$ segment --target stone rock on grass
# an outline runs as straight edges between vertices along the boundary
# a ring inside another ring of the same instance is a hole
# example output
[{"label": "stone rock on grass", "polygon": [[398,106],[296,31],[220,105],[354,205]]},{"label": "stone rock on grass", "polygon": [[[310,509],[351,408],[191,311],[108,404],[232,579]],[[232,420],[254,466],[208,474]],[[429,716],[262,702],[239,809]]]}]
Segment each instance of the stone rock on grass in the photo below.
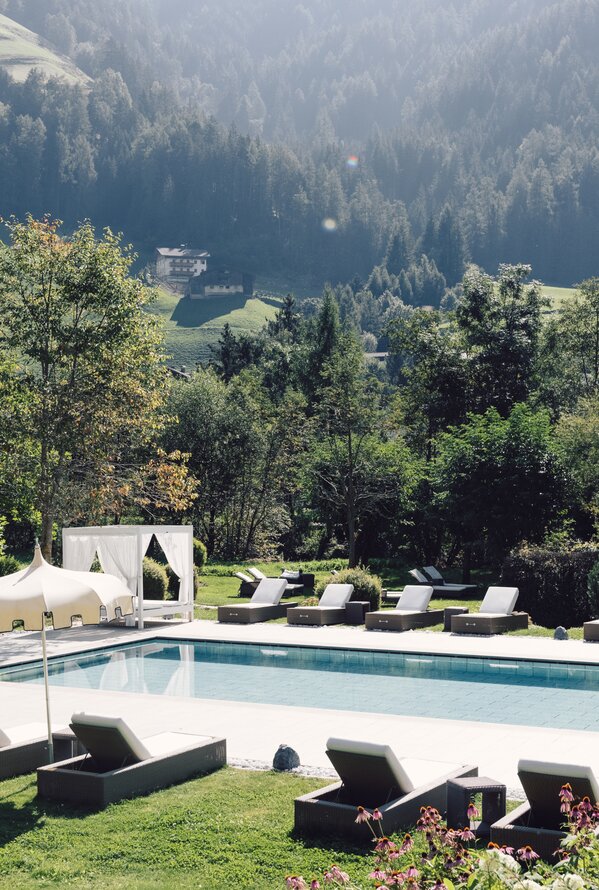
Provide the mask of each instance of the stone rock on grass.
[{"label": "stone rock on grass", "polygon": [[298,753],[292,748],[285,744],[281,744],[274,755],[273,762],[273,769],[277,771],[289,771],[300,766],[300,759]]}]

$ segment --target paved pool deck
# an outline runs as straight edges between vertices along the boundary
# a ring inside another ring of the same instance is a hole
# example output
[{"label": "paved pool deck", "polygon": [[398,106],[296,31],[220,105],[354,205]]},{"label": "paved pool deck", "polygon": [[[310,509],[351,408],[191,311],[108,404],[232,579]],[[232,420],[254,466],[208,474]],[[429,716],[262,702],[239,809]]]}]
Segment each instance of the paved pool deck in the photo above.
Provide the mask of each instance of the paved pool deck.
[{"label": "paved pool deck", "polygon": [[[51,687],[52,723],[66,725],[75,710],[124,716],[141,736],[168,729],[226,736],[231,761],[269,764],[278,745],[283,742],[296,748],[305,767],[331,769],[325,754],[326,739],[331,735],[374,740],[390,744],[400,756],[476,764],[481,774],[503,781],[514,794],[520,790],[515,768],[520,757],[589,764],[599,773],[599,734],[594,732],[485,723],[474,720],[453,720],[334,710],[323,709],[113,692],[102,690]],[[48,632],[49,657],[155,638],[213,640],[443,654],[534,659],[561,662],[599,664],[599,645],[522,636],[477,637],[417,631],[402,633],[367,632],[362,628],[334,627],[312,628],[280,624],[222,625],[211,621],[177,622],[155,622],[143,630],[121,627],[88,627]],[[0,726],[7,727],[44,719],[43,686],[0,682]],[[41,659],[40,633],[0,635],[0,667]]]}]

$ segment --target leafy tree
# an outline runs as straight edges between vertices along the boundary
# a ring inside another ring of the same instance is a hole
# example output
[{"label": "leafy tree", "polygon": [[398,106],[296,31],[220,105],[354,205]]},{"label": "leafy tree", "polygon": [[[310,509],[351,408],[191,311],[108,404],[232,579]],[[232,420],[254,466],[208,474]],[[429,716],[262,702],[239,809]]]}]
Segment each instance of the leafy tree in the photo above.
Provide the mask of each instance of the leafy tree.
[{"label": "leafy tree", "polygon": [[481,412],[492,405],[505,417],[516,402],[525,400],[533,389],[541,329],[541,310],[545,302],[538,283],[524,284],[531,272],[529,265],[500,265],[497,281],[475,267],[470,267],[464,278],[462,299],[457,302],[456,317],[458,326],[463,334],[468,353],[472,376],[476,384],[472,407]]},{"label": "leafy tree", "polygon": [[575,411],[563,415],[556,426],[556,437],[561,450],[564,463],[568,465],[574,486],[574,495],[582,515],[582,534],[588,537],[599,530],[599,393],[579,400]]},{"label": "leafy tree", "polygon": [[469,415],[467,422],[440,434],[437,441],[437,454],[431,468],[431,481],[435,505],[447,529],[459,543],[465,554],[465,568],[469,569],[469,561],[473,548],[479,547],[482,560],[495,561],[507,553],[511,547],[524,540],[534,543],[542,540],[548,528],[559,519],[560,512],[567,505],[568,477],[560,457],[548,412],[534,411],[526,404],[516,404],[505,419],[494,407],[479,415]]},{"label": "leafy tree", "polygon": [[404,481],[405,450],[400,440],[386,442],[382,431],[383,417],[377,380],[367,375],[360,345],[352,333],[347,333],[322,370],[323,383],[319,412],[321,436],[313,447],[308,470],[312,483],[313,498],[322,508],[336,519],[340,519],[345,529],[348,545],[348,563],[350,568],[357,564],[357,543],[359,532],[367,517],[379,513],[392,501],[397,503]]},{"label": "leafy tree", "polygon": [[12,244],[0,247],[0,312],[3,355],[18,366],[11,378],[12,403],[9,420],[20,448],[14,462],[22,461],[23,476],[30,482],[29,498],[40,516],[42,550],[50,558],[54,523],[122,503],[129,496],[160,505],[187,504],[184,474],[175,481],[175,490],[165,491],[174,481],[161,465],[161,454],[154,457],[145,494],[140,468],[147,460],[144,445],[151,442],[157,426],[156,412],[162,400],[165,382],[159,332],[153,319],[143,311],[149,295],[138,281],[127,277],[132,257],[109,230],[97,241],[90,223],[81,224],[69,240],[61,238],[56,221],[28,219],[26,223],[7,222]]},{"label": "leafy tree", "polygon": [[447,326],[439,313],[416,310],[392,321],[388,327],[389,347],[393,357],[393,367],[401,383],[398,400],[402,422],[405,426],[407,439],[420,455],[428,459],[432,457],[435,437],[444,429],[465,419],[471,383],[470,368],[463,356],[463,343],[453,328]]}]

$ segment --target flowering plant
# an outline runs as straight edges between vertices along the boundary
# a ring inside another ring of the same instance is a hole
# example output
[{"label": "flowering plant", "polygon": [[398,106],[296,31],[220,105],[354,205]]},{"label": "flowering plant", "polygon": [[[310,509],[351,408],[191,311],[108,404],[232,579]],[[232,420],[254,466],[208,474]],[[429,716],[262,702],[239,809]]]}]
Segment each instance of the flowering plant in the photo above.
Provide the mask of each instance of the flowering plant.
[{"label": "flowering plant", "polygon": [[[423,807],[417,823],[415,836],[407,834],[397,841],[386,837],[382,829],[383,815],[377,807],[371,811],[358,806],[356,823],[365,825],[372,835],[374,863],[367,877],[376,890],[389,890],[400,887],[404,890],[456,890],[459,886],[472,890],[594,890],[599,889],[599,806],[591,804],[587,797],[575,803],[570,785],[564,785],[560,792],[561,811],[564,815],[567,834],[556,853],[560,861],[554,866],[541,862],[536,852],[529,845],[516,849],[490,844],[488,849],[482,850],[470,845],[476,838],[471,828],[450,829],[444,824],[438,811],[432,807]],[[285,887],[289,890],[324,890],[329,887],[344,887],[348,890],[361,890],[340,867],[334,865],[325,871],[323,877],[309,882],[297,875],[287,877]],[[472,803],[468,809],[468,820],[475,819],[479,813]]]}]

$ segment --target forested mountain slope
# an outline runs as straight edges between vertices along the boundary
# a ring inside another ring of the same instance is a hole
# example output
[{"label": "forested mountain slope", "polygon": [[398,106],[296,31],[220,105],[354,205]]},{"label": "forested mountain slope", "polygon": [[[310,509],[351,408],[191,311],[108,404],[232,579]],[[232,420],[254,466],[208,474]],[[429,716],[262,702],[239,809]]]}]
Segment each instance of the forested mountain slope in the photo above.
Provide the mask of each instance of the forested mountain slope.
[{"label": "forested mountain slope", "polygon": [[0,8],[50,41],[95,80],[89,92],[31,79],[24,87],[1,81],[0,159],[1,213],[53,212],[71,223],[84,216],[120,229],[144,251],[161,241],[197,243],[254,271],[266,269],[323,280],[368,279],[375,265],[380,285],[406,295],[405,280],[421,277],[453,286],[470,259],[492,270],[502,261],[530,261],[538,278],[564,285],[596,273],[599,223],[599,56],[599,0],[518,0],[504,5],[488,0],[397,0],[305,1],[292,6],[271,0],[206,0],[201,5],[189,0],[54,0],[4,0]]}]

